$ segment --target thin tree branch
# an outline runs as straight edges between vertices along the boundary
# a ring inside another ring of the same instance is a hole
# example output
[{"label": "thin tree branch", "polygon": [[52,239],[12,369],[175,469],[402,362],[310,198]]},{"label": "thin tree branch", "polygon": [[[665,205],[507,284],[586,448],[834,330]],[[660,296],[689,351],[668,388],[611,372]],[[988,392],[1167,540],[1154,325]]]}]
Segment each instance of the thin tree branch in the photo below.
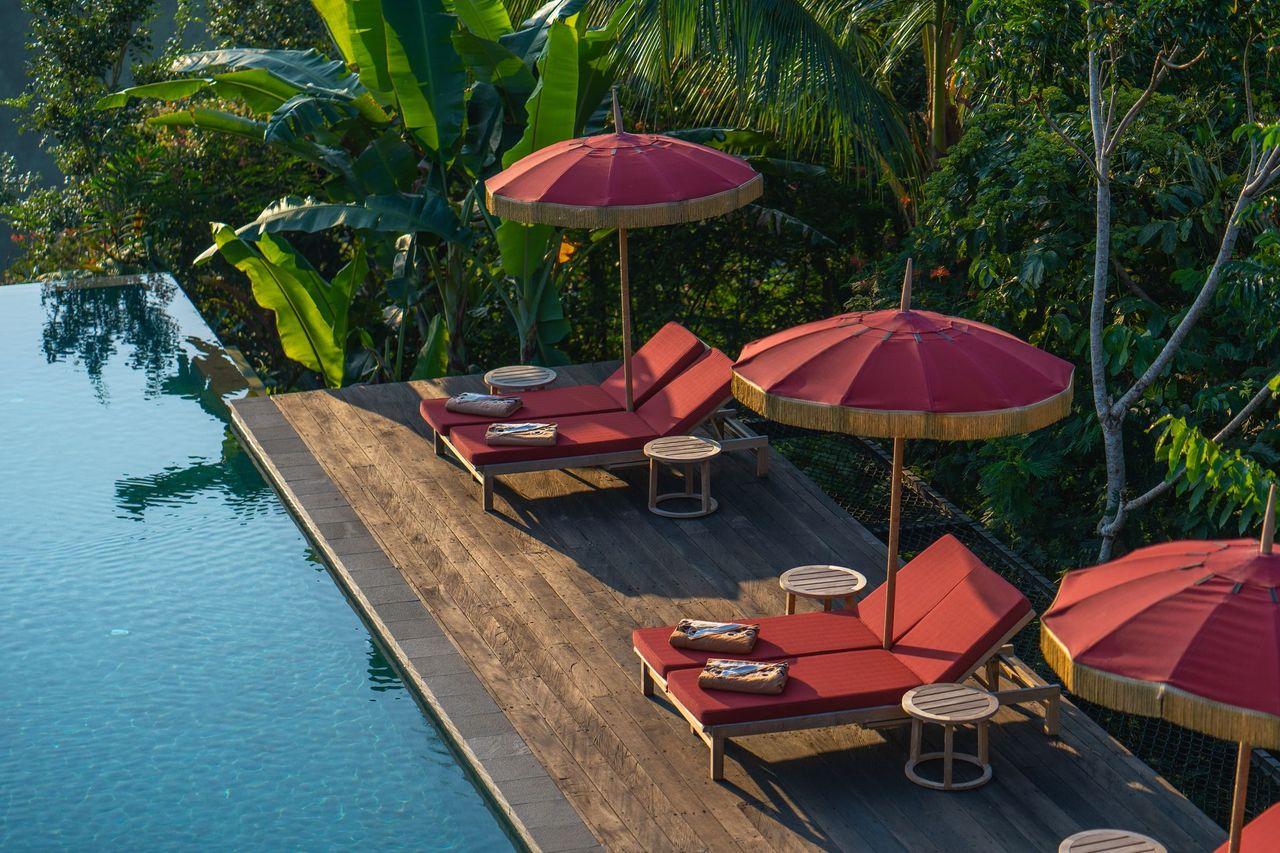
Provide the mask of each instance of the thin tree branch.
[{"label": "thin tree branch", "polygon": [[1147,86],[1118,123],[1104,142],[1104,151],[1108,156],[1112,153],[1125,132],[1150,99],[1171,68],[1176,68],[1169,63],[1179,52],[1181,48],[1175,45],[1167,60],[1163,51],[1158,52],[1154,63],[1150,80]]},{"label": "thin tree branch", "polygon": [[1128,289],[1134,294],[1140,298],[1163,310],[1163,307],[1152,297],[1133,279],[1119,262],[1113,256],[1110,260],[1111,267],[1121,282]]},{"label": "thin tree branch", "polygon": [[1096,164],[1093,159],[1089,157],[1082,147],[1063,130],[1053,118],[1044,104],[1042,95],[1038,93],[1030,98],[1036,109],[1048,127],[1076,153],[1093,175],[1095,179],[1100,179],[1100,174]]}]

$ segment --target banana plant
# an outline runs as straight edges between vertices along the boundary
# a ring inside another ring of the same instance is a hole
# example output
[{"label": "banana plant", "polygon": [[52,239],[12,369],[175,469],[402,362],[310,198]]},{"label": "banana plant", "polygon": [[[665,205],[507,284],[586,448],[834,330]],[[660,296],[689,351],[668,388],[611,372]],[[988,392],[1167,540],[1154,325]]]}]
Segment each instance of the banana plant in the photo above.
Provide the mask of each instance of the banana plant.
[{"label": "banana plant", "polygon": [[[282,198],[234,233],[241,244],[279,242],[276,234],[347,228],[388,248],[371,252],[375,259],[392,255],[395,241],[410,247],[415,262],[401,267],[411,276],[389,275],[396,347],[386,375],[405,378],[405,338],[415,322],[423,339],[413,374],[467,370],[465,339],[468,322],[496,288],[515,323],[523,347],[549,359],[567,330],[553,276],[536,274],[537,261],[546,266],[552,238],[546,232],[498,223],[482,209],[483,180],[501,167],[513,146],[525,151],[574,135],[597,110],[608,86],[605,76],[617,29],[589,30],[577,14],[586,0],[555,0],[515,28],[502,0],[385,0],[312,0],[330,31],[341,60],[312,51],[237,49],[198,52],[179,58],[171,68],[179,78],[125,89],[101,100],[102,109],[122,108],[139,97],[183,104],[149,119],[154,125],[187,127],[257,139],[290,152],[330,174],[325,199]],[[493,265],[492,239],[503,228],[501,265]],[[423,286],[434,286],[435,300],[420,298]],[[593,70],[579,87],[578,65]],[[445,341],[446,359],[438,359],[440,341]],[[215,245],[200,260],[225,249]]]}]

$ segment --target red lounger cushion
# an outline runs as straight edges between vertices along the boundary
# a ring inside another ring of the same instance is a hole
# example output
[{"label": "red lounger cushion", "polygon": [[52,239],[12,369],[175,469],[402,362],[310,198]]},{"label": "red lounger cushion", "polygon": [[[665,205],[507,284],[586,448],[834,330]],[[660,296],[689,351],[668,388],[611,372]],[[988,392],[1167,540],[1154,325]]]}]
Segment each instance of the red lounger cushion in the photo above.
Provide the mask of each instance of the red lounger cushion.
[{"label": "red lounger cushion", "polygon": [[[1276,803],[1245,825],[1242,831],[1240,849],[1241,853],[1275,853],[1280,847],[1280,803]],[[1228,853],[1228,843],[1223,843],[1214,853]]]},{"label": "red lounger cushion", "polygon": [[435,432],[446,435],[458,427],[502,421],[538,421],[567,416],[582,415],[621,410],[623,406],[597,385],[582,385],[553,388],[519,394],[523,405],[507,418],[489,418],[472,414],[447,411],[446,406],[447,398],[423,399],[420,405],[420,413]]},{"label": "red lounger cushion", "polygon": [[[640,405],[706,352],[707,346],[678,323],[668,322],[632,356],[633,388],[636,405]],[[625,409],[625,375],[621,367],[598,385],[567,386],[520,393],[522,406],[509,418],[532,421],[621,410]],[[494,422],[502,419],[447,411],[445,398],[424,399],[420,405],[420,414],[437,433],[447,434],[456,427]]]},{"label": "red lounger cushion", "polygon": [[591,415],[551,419],[557,424],[557,442],[552,446],[490,446],[485,441],[486,425],[481,424],[454,428],[449,435],[449,440],[464,459],[477,466],[561,458],[641,449],[646,442],[659,436],[637,413],[610,412]]},{"label": "red lounger cushion", "polygon": [[673,647],[669,642],[673,626],[636,629],[633,633],[633,646],[664,680],[672,670],[693,667],[702,667],[708,658],[726,658],[760,660],[773,660],[818,653],[876,648],[881,642],[851,611],[829,612],[816,612],[743,620],[761,626],[757,641],[750,655],[713,653]]},{"label": "red lounger cushion", "polygon": [[[1001,601],[1011,606],[1020,601],[1018,618],[1030,610],[1030,604],[1016,589],[997,575],[955,537],[948,534],[941,537],[899,570],[894,614],[894,641],[899,642],[923,619],[940,605],[953,590],[961,594],[966,587],[978,586],[1003,590]],[[883,638],[885,590],[883,583],[857,604],[857,613],[879,638]]]},{"label": "red lounger cushion", "polygon": [[[642,404],[684,370],[698,360],[708,349],[704,343],[682,326],[674,322],[668,322],[632,355],[634,405],[638,406]],[[616,371],[603,381],[599,387],[616,401],[619,409],[625,408],[625,373],[620,366]]]},{"label": "red lounger cushion", "polygon": [[668,691],[704,725],[723,725],[897,704],[907,691],[921,684],[920,679],[890,653],[880,648],[814,655],[798,658],[790,668],[788,681],[782,693],[775,695],[748,694],[717,690],[704,690],[696,684],[701,669],[694,668],[674,670],[667,679]]},{"label": "red lounger cushion", "polygon": [[731,396],[732,362],[723,352],[713,348],[695,363],[682,372],[637,409],[637,413],[650,425],[655,432],[662,436],[687,434],[699,423],[709,416]]}]

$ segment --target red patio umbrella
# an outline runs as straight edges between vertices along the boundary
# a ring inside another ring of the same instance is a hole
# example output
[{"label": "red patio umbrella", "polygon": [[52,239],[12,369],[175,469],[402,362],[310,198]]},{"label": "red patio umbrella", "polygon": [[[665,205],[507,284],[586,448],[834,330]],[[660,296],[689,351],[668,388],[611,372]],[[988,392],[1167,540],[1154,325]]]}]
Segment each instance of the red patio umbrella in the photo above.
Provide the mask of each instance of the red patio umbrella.
[{"label": "red patio umbrella", "polygon": [[763,177],[744,160],[708,147],[662,135],[625,133],[615,90],[613,106],[615,133],[563,141],[532,152],[486,182],[488,207],[499,216],[520,222],[579,228],[618,228],[622,297],[623,357],[627,410],[633,409],[631,358],[632,354],[627,229],[696,221],[729,212],[757,198],[763,190]]},{"label": "red patio umbrella", "polygon": [[1177,541],[1139,549],[1116,561],[1067,573],[1052,606],[1042,617],[1041,645],[1046,658],[1071,692],[1117,711],[1161,718],[1215,737],[1239,742],[1229,850],[1238,850],[1251,745],[1280,749],[1280,554],[1273,553],[1275,485],[1270,490],[1261,540]]},{"label": "red patio umbrella", "polygon": [[978,439],[1033,431],[1060,419],[1071,409],[1073,365],[992,326],[911,308],[912,264],[908,262],[900,308],[871,312],[852,312],[789,329],[746,345],[734,367],[733,391],[737,399],[769,419],[801,427],[893,439],[884,647],[892,645],[904,444],[905,438]]}]

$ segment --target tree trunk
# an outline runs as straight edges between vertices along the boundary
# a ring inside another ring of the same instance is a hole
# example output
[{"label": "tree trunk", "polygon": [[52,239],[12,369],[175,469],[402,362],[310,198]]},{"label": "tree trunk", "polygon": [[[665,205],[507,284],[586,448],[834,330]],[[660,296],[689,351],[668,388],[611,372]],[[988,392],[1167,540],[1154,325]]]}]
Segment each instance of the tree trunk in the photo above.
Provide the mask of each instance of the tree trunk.
[{"label": "tree trunk", "polygon": [[1103,345],[1106,322],[1106,305],[1110,259],[1111,221],[1111,194],[1108,170],[1109,164],[1104,156],[1099,158],[1096,203],[1095,257],[1090,317],[1090,361],[1094,403],[1103,437],[1106,473],[1105,508],[1098,527],[1102,537],[1098,562],[1109,560],[1116,531],[1111,527],[1121,509],[1121,502],[1126,482],[1124,459],[1123,413],[1113,414],[1107,386],[1107,355]]},{"label": "tree trunk", "polygon": [[930,144],[933,160],[935,165],[947,148],[947,112],[948,102],[946,87],[946,75],[948,68],[948,42],[945,18],[946,4],[945,0],[935,0],[932,45],[932,55],[930,83]]}]

